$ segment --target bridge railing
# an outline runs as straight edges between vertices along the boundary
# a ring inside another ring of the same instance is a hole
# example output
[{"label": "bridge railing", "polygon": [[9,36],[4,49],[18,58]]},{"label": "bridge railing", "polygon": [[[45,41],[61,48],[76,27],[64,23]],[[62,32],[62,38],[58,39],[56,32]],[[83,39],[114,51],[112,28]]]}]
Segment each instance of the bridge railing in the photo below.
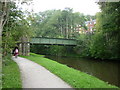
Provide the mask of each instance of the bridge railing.
[{"label": "bridge railing", "polygon": [[31,38],[30,43],[35,44],[47,44],[60,45],[77,45],[77,40],[73,39],[67,39],[53,38],[47,38],[35,37],[36,38]]}]

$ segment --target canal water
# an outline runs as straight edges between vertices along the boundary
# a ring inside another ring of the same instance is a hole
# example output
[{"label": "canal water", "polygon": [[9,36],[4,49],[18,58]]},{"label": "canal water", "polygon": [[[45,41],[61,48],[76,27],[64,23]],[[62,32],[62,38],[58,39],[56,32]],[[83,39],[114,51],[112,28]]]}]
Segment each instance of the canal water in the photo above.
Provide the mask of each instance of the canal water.
[{"label": "canal water", "polygon": [[115,85],[119,87],[120,87],[120,67],[119,69],[120,65],[120,62],[116,61],[109,61],[93,60],[89,59],[77,58],[73,57],[75,58],[68,57],[64,57],[52,56],[47,56],[45,57],[53,60],[54,60],[58,62],[66,65],[73,68],[81,71],[94,76],[100,79],[113,85]]}]

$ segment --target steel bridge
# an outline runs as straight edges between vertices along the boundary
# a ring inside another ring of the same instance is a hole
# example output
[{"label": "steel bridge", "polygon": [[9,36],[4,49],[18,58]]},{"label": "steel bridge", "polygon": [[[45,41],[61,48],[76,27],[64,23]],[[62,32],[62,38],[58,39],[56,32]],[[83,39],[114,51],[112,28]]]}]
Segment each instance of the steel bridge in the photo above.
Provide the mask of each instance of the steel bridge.
[{"label": "steel bridge", "polygon": [[37,37],[33,37],[32,39],[31,37],[30,43],[32,44],[36,44],[49,45],[71,45],[69,46],[73,45],[77,45],[77,40],[73,39],[69,39],[55,38],[49,38]]},{"label": "steel bridge", "polygon": [[32,37],[30,40],[26,38],[25,40],[21,40],[23,41],[18,43],[19,50],[19,54],[22,55],[27,55],[25,56],[29,55],[30,51],[30,44],[34,44],[45,45],[57,45],[70,46],[76,46],[77,44],[77,40],[73,39],[69,39],[55,38],[50,38],[36,37]]}]

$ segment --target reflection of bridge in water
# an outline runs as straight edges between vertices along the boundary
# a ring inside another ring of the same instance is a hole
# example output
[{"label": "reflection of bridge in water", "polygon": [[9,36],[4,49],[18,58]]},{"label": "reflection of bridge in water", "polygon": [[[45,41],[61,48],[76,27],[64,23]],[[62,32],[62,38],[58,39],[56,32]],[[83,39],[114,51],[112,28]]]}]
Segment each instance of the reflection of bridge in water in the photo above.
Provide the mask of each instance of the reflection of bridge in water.
[{"label": "reflection of bridge in water", "polygon": [[19,54],[22,55],[29,55],[30,49],[30,44],[34,45],[32,44],[46,45],[58,45],[71,46],[76,46],[77,44],[77,40],[73,39],[69,39],[55,38],[46,38],[38,37],[34,37],[29,40],[27,38],[26,40],[22,40],[22,42],[19,42],[19,46],[18,44],[19,48]]},{"label": "reflection of bridge in water", "polygon": [[77,45],[77,40],[73,39],[69,39],[55,38],[46,38],[38,37],[34,37],[36,38],[31,38],[30,43],[32,44],[36,44],[49,45],[67,45],[72,46],[73,44],[73,46]]}]

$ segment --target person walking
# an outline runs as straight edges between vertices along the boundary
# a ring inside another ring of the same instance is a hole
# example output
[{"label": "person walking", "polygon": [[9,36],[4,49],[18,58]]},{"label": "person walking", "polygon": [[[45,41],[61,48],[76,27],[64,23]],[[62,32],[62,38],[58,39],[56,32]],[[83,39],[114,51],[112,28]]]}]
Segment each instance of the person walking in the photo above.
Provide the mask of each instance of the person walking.
[{"label": "person walking", "polygon": [[18,54],[19,51],[17,47],[15,47],[14,54],[15,58],[17,58]]}]

